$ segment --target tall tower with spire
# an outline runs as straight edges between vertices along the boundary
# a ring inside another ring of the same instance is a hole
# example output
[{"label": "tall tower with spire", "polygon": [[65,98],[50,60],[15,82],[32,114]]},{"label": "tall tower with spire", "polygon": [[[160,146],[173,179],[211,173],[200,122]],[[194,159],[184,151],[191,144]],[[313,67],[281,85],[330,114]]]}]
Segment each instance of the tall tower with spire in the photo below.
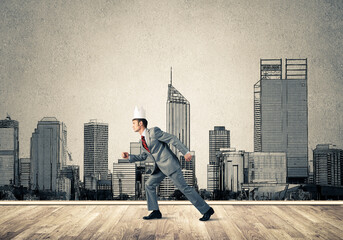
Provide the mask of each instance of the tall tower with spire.
[{"label": "tall tower with spire", "polygon": [[[166,106],[166,126],[167,132],[176,136],[190,151],[190,104],[188,100],[172,85],[172,69],[171,67],[170,76],[170,84],[168,84],[168,96]],[[186,162],[184,158],[180,153],[175,147],[171,145],[170,147],[173,152],[179,159],[186,182],[191,186],[196,186],[195,167],[195,155],[193,151],[190,153],[194,156],[190,162]],[[161,183],[159,189],[159,193],[161,197],[169,197],[173,194],[176,189],[174,185],[170,179],[167,176]]]},{"label": "tall tower with spire", "polygon": [[[168,97],[166,105],[166,126],[167,132],[178,137],[179,140],[190,150],[190,104],[188,100],[172,85],[172,69],[171,67],[170,83],[168,86]],[[180,156],[177,150],[173,145],[171,148],[175,155]]]}]

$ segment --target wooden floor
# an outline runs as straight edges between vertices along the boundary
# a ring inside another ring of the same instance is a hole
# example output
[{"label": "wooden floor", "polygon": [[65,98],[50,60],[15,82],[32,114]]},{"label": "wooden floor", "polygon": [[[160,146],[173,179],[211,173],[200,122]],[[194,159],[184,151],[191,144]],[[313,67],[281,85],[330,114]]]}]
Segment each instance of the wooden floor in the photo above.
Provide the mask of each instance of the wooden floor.
[{"label": "wooden floor", "polygon": [[148,213],[145,205],[10,205],[0,206],[0,239],[184,239],[188,240],[195,239],[318,239],[343,239],[343,205],[226,205],[212,205],[215,211],[210,221],[202,222],[197,219],[202,215],[191,205],[161,205],[160,209],[163,215],[163,219],[147,221],[141,218]]}]

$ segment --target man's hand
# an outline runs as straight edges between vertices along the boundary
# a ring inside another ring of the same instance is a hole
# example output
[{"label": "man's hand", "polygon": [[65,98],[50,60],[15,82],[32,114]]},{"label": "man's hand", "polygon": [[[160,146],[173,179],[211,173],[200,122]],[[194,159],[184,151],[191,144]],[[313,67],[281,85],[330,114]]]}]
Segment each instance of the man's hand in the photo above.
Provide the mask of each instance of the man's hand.
[{"label": "man's hand", "polygon": [[192,157],[191,153],[186,153],[188,154],[184,155],[184,157],[187,162],[191,161]]},{"label": "man's hand", "polygon": [[122,154],[122,158],[127,159],[129,158],[129,153],[127,152],[122,152],[121,156]]}]

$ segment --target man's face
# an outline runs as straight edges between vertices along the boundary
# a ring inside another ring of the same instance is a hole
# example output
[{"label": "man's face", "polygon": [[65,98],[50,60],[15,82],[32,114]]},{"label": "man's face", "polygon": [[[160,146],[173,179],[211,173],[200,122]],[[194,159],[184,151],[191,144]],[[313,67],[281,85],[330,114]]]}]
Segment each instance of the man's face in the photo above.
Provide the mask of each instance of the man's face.
[{"label": "man's face", "polygon": [[134,132],[139,132],[142,126],[142,122],[140,122],[137,120],[132,120],[133,127],[132,125],[132,127]]}]

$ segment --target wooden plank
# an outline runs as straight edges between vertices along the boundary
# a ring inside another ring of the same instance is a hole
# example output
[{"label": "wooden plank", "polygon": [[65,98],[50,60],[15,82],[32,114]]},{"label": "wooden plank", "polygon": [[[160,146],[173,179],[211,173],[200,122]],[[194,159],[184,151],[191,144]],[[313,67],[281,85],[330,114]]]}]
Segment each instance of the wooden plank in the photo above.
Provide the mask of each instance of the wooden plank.
[{"label": "wooden plank", "polygon": [[5,230],[1,229],[0,231],[1,233],[5,232],[5,235],[0,234],[0,238],[11,239],[25,231],[26,231],[31,228],[32,224],[33,226],[41,216],[52,214],[55,207],[48,206],[42,207],[35,207],[33,208],[25,206],[25,211],[23,212],[18,216],[12,218],[7,221],[1,225],[1,228],[5,228]]},{"label": "wooden plank", "polygon": [[[266,232],[268,237],[274,239],[278,239],[282,236],[285,239],[290,239],[294,237],[296,238],[303,237],[303,235],[292,227],[289,228],[289,225],[285,225],[285,222],[272,212],[271,206],[263,205],[258,206],[244,206],[244,210],[243,212],[244,216],[250,216],[246,220],[248,224],[256,226],[262,236],[265,236]],[[270,231],[272,230],[279,230],[277,231]]]},{"label": "wooden plank", "polygon": [[160,207],[160,210],[162,214],[162,219],[158,220],[158,226],[155,233],[155,236],[157,240],[161,240],[174,239],[174,234],[175,230],[174,227],[174,223],[175,211],[181,207],[183,206],[164,205]]},{"label": "wooden plank", "polygon": [[36,226],[32,226],[28,228],[24,229],[26,230],[22,232],[12,239],[15,239],[13,240],[20,239],[36,239],[51,238],[50,236],[52,231],[53,231],[59,226],[48,224],[50,225]]},{"label": "wooden plank", "polygon": [[279,216],[274,212],[272,207],[268,205],[264,205],[266,206],[258,206],[250,207],[252,206],[247,206],[248,211],[248,215],[252,217],[249,218],[252,219],[255,214],[256,218],[253,222],[260,222],[268,229],[280,229],[286,232],[290,237],[295,238],[304,238],[304,236],[301,232],[296,229],[291,225],[286,222],[283,218]]},{"label": "wooden plank", "polygon": [[342,221],[343,219],[343,206],[323,206],[320,208],[314,205],[311,206],[312,209],[316,209],[318,211],[324,212],[328,214],[331,217],[337,220]]},{"label": "wooden plank", "polygon": [[321,220],[311,214],[306,210],[308,210],[308,206],[293,206],[292,209],[293,210],[307,219],[313,223],[317,223]]},{"label": "wooden plank", "polygon": [[337,215],[343,212],[343,208],[331,207],[333,206],[319,208],[315,206],[309,206],[308,209],[309,213],[310,212],[318,218],[333,226],[334,227],[339,231],[343,231],[343,226],[342,221],[343,219],[340,219]]},{"label": "wooden plank", "polygon": [[174,236],[177,239],[185,239],[189,240],[194,239],[191,232],[189,214],[190,216],[190,208],[194,207],[190,205],[186,206],[180,205],[182,206],[173,206],[172,210],[174,213],[173,218],[174,224],[175,222],[174,229],[175,229]]},{"label": "wooden plank", "polygon": [[[121,237],[117,235],[112,235],[117,239],[138,239],[139,236],[141,231],[141,226],[140,222],[141,220],[140,216],[143,208],[142,206],[129,206],[126,210],[121,213],[122,214],[117,217],[121,219],[120,220],[114,227],[117,228],[121,228],[119,227],[124,226],[122,235]],[[109,235],[105,235],[110,239],[111,239]],[[125,230],[125,226],[129,226],[126,228]],[[126,217],[122,215],[127,215]],[[132,215],[131,217],[130,219],[130,215]],[[113,225],[112,228],[113,229]]]},{"label": "wooden plank", "polygon": [[139,235],[138,239],[144,240],[151,239],[156,239],[155,234],[158,226],[158,222],[161,220],[155,219],[153,220],[141,220],[142,222],[141,230]]},{"label": "wooden plank", "polygon": [[[120,221],[114,226],[116,227],[112,229],[111,234],[117,238],[120,239],[133,239],[132,236],[134,236],[137,240],[143,232],[140,231],[144,230],[144,222],[142,218],[147,212],[145,209],[141,208],[137,209],[137,207],[132,206],[128,206],[130,207],[124,212],[122,217]],[[155,229],[153,229],[151,235],[155,235]],[[151,228],[147,227],[147,231],[151,230],[149,229]]]},{"label": "wooden plank", "polygon": [[292,224],[290,224],[285,220],[283,216],[280,216],[276,214],[270,206],[268,206],[268,208],[270,211],[269,216],[275,224],[277,224],[278,227],[283,230],[291,237],[295,239],[302,239],[305,237],[302,233],[302,232],[293,227]]},{"label": "wooden plank", "polygon": [[[35,239],[38,235],[43,238],[54,238],[54,232],[60,233],[65,231],[65,229],[59,231],[58,229],[61,225],[66,223],[71,216],[73,216],[71,212],[76,211],[72,207],[64,206],[56,206],[55,209],[39,218],[36,218],[36,222],[34,223],[28,228],[19,235],[18,234],[18,239]],[[46,208],[50,206],[41,206],[41,208]],[[80,216],[75,214],[77,218]],[[82,209],[77,209],[80,210]]]},{"label": "wooden plank", "polygon": [[272,214],[268,207],[264,206],[254,206],[252,211],[252,207],[250,206],[246,206],[242,209],[244,209],[243,213],[245,216],[249,216],[249,218],[247,218],[247,222],[251,223],[249,224],[255,224],[253,223],[259,222],[263,224],[265,228],[270,229],[280,229],[282,228],[281,225],[274,221],[273,217],[272,219]]},{"label": "wooden plank", "polygon": [[[321,222],[313,225],[313,227],[319,230],[322,235],[322,232],[331,239],[343,239],[343,231],[342,231],[335,227],[330,223],[325,222]],[[342,225],[342,222],[341,223]]]},{"label": "wooden plank", "polygon": [[2,206],[0,209],[0,227],[8,221],[21,214],[30,210],[34,211],[35,208],[37,208],[37,206]]},{"label": "wooden plank", "polygon": [[229,238],[225,231],[223,231],[221,224],[218,224],[219,220],[219,219],[214,216],[212,217],[214,218],[209,221],[203,223],[206,227],[208,233],[211,239],[229,239]]},{"label": "wooden plank", "polygon": [[[280,230],[271,231],[271,229],[268,229],[261,223],[258,222],[253,225],[258,229],[258,230],[263,237],[263,239],[273,240],[277,239],[281,239],[280,236],[280,234],[276,233]],[[290,239],[290,236],[287,236],[286,234],[285,239]]]},{"label": "wooden plank", "polygon": [[95,216],[91,213],[95,208],[96,210],[96,206],[85,206],[77,208],[76,208],[72,206],[65,206],[64,211],[67,211],[67,213],[63,215],[61,214],[58,222],[55,222],[58,224],[58,228],[50,234],[54,237],[60,236],[63,237],[74,237],[78,235],[85,227],[85,221],[89,221],[89,217],[94,218]]},{"label": "wooden plank", "polygon": [[250,217],[244,214],[245,209],[245,206],[236,205],[234,206],[226,206],[225,204],[224,208],[226,212],[232,216],[235,220],[233,223],[234,224],[238,227],[246,239],[263,239],[263,237],[259,232],[259,231],[255,226],[248,223],[246,219]]},{"label": "wooden plank", "polygon": [[312,236],[310,233],[313,231],[312,224],[309,220],[300,215],[296,212],[292,210],[293,206],[288,206],[290,207],[284,206],[273,206],[272,208],[274,213],[285,221],[286,224],[293,227],[298,231],[302,233],[306,238],[311,238]]},{"label": "wooden plank", "polygon": [[[322,218],[315,214],[311,210],[311,206],[294,206],[293,209],[310,220],[310,221],[314,223],[312,224],[315,229],[315,231],[319,230],[321,234],[322,233],[326,235],[323,236],[328,236],[330,240],[331,239],[338,239],[339,235],[338,236],[334,233],[335,232],[337,232],[336,228],[331,225],[327,225],[327,227],[324,227],[325,220],[322,219]],[[333,233],[332,229],[333,230],[335,231]]]},{"label": "wooden plank", "polygon": [[269,229],[269,232],[274,236],[276,237],[273,239],[283,239],[281,240],[287,239],[292,240],[293,238],[282,229]]},{"label": "wooden plank", "polygon": [[195,239],[211,239],[210,234],[208,231],[208,223],[212,221],[216,221],[216,217],[213,215],[212,214],[211,220],[207,222],[203,222],[198,219],[202,217],[202,214],[192,205],[190,206],[184,206],[184,209],[180,210],[182,211],[186,211],[187,209],[191,210],[189,212],[188,219],[189,217],[189,225],[191,230],[191,234],[194,240]]},{"label": "wooden plank", "polygon": [[243,234],[240,230],[234,223],[235,219],[230,215],[232,214],[228,214],[223,207],[224,206],[216,206],[214,207],[215,213],[213,216],[213,218],[217,218],[221,226],[221,227],[226,233],[229,239],[244,239],[244,235]]},{"label": "wooden plank", "polygon": [[[61,206],[57,206],[52,209],[50,208],[53,206],[44,206],[40,209],[44,210],[45,214],[44,215],[43,213],[41,218],[32,216],[33,218],[31,219],[33,223],[18,234],[14,239],[34,239],[38,238],[38,234],[40,238],[44,238],[44,236],[49,236],[53,230],[57,228],[56,221],[58,222],[58,216],[65,214],[67,212],[63,212],[63,207]],[[52,223],[49,223],[49,218],[51,219]],[[22,224],[21,218],[20,220],[19,218],[20,224]],[[26,224],[26,222],[24,219],[24,223]],[[48,208],[45,207],[50,207]]]},{"label": "wooden plank", "polygon": [[[1,206],[0,209],[0,226],[5,222],[10,219],[17,215],[22,213],[23,212],[27,209],[21,206]],[[37,206],[30,206],[30,208],[34,208]]]},{"label": "wooden plank", "polygon": [[129,206],[128,205],[124,205],[122,206],[108,206],[107,209],[110,213],[109,217],[104,221],[103,220],[102,225],[97,231],[91,238],[92,239],[112,239],[117,236],[113,234],[113,232],[117,224],[120,222]]},{"label": "wooden plank", "polygon": [[[289,215],[289,221],[288,219],[289,224],[293,224],[293,225],[297,230],[301,232],[309,238],[315,238],[319,239],[323,238],[327,238],[327,236],[331,236],[332,237],[328,239],[337,239],[337,236],[333,233],[327,229],[322,226],[320,220],[316,218],[316,223],[313,222],[313,216],[311,216],[307,213],[306,215],[297,209],[293,208],[296,206],[288,207],[280,206],[279,209],[281,209],[283,213],[278,214],[281,218],[281,216],[285,218]],[[303,206],[303,210],[304,212],[308,210],[308,206]]]},{"label": "wooden plank", "polygon": [[107,206],[99,206],[95,208],[96,212],[92,210],[93,214],[96,214],[94,219],[87,222],[89,223],[86,228],[83,229],[77,237],[79,239],[91,239],[93,236],[102,225],[110,216],[111,215],[111,211],[107,211],[109,210],[109,207]]}]

